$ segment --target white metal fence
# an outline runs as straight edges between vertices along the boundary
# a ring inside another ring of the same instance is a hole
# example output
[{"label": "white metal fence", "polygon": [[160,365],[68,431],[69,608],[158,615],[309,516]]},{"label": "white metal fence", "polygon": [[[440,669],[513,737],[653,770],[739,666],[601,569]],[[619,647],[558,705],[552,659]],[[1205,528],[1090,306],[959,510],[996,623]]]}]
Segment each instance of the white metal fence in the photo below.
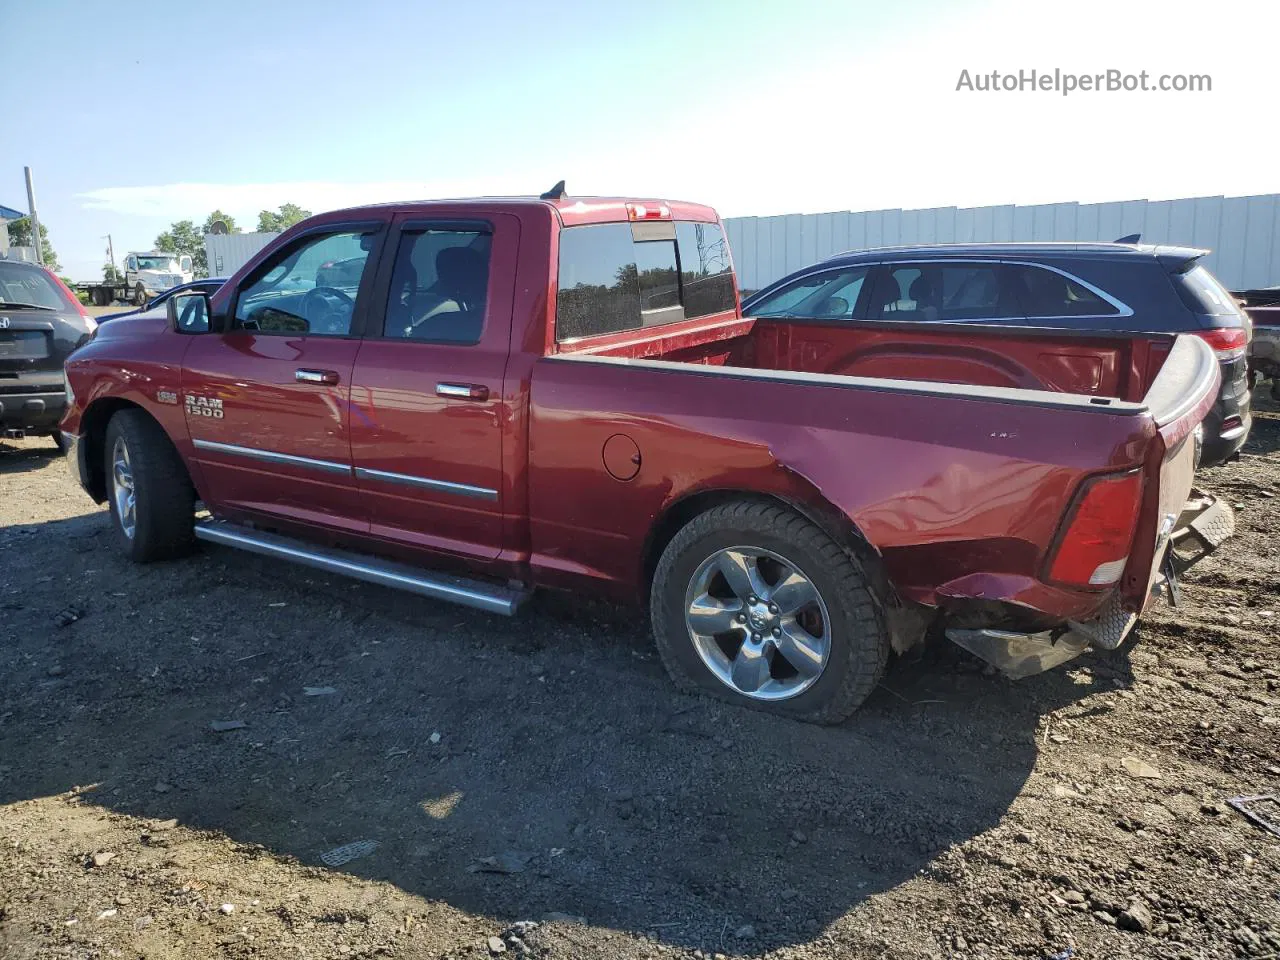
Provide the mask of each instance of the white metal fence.
[{"label": "white metal fence", "polygon": [[[754,291],[797,269],[840,252],[894,244],[972,242],[1112,240],[1138,232],[1143,242],[1179,244],[1211,249],[1205,263],[1230,290],[1280,285],[1280,194],[1239,197],[1204,197],[1162,201],[1135,200],[1095,204],[1063,203],[1025,206],[951,207],[728,218],[724,222],[741,288]],[[229,276],[276,236],[272,233],[241,233],[204,237],[211,276]]]},{"label": "white metal fence", "polygon": [[211,234],[205,235],[204,242],[208,264],[209,275],[215,277],[229,277],[279,234],[272,232],[266,233],[236,233],[216,235]]},{"label": "white metal fence", "polygon": [[754,291],[804,266],[843,251],[898,244],[968,242],[1113,240],[1139,232],[1143,242],[1189,245],[1213,250],[1204,262],[1230,290],[1280,285],[1280,194],[1239,197],[1203,197],[1164,201],[1137,200],[1095,204],[1063,203],[1026,206],[951,207],[731,218],[724,221],[741,288]]}]

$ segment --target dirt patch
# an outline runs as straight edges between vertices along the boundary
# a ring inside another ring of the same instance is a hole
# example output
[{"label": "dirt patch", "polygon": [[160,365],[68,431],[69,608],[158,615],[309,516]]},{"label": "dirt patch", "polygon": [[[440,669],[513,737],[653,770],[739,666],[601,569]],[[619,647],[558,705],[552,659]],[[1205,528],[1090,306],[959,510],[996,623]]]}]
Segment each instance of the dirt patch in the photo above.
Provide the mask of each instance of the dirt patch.
[{"label": "dirt patch", "polygon": [[112,549],[106,515],[79,492],[45,439],[0,445],[0,957],[41,957],[528,956],[549,957],[761,956],[994,957],[1275,957],[1280,950],[1280,842],[1229,808],[1228,797],[1280,791],[1280,411],[1265,402],[1242,461],[1204,474],[1202,483],[1239,506],[1239,535],[1188,577],[1181,609],[1152,612],[1134,645],[1115,655],[1090,654],[1051,674],[1012,684],[948,647],[896,666],[863,710],[839,729],[812,728],[674,693],[665,680],[640,615],[605,606],[541,598],[521,620],[506,621],[212,547],[181,563],[130,566]]}]

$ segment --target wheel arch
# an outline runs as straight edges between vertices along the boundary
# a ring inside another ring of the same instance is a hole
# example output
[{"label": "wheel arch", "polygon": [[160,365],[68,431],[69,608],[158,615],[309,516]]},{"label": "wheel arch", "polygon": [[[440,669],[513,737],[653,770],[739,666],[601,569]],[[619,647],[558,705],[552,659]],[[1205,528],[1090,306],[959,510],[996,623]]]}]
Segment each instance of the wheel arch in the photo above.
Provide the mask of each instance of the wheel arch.
[{"label": "wheel arch", "polygon": [[659,559],[666,547],[681,529],[700,514],[723,504],[733,502],[752,502],[783,506],[807,519],[829,536],[862,567],[890,634],[892,646],[895,652],[901,653],[923,642],[933,611],[904,602],[889,577],[880,553],[850,518],[814,489],[808,498],[763,491],[731,488],[716,488],[692,492],[668,505],[651,527],[644,548],[641,585],[642,600],[648,600]]},{"label": "wheel arch", "polygon": [[779,505],[792,510],[812,522],[865,565],[877,581],[884,579],[883,566],[878,552],[852,521],[835,506],[822,499],[806,500],[776,493],[732,488],[716,488],[692,492],[672,502],[659,516],[649,530],[644,548],[641,586],[646,595],[651,588],[654,574],[662,553],[681,528],[702,513],[728,502],[753,502]]},{"label": "wheel arch", "polygon": [[88,479],[90,496],[98,503],[105,502],[107,495],[104,456],[105,438],[108,425],[116,413],[122,410],[138,410],[153,421],[165,436],[172,443],[162,424],[142,405],[124,398],[109,396],[94,401],[85,410],[80,419],[80,441],[84,446],[84,463]]}]

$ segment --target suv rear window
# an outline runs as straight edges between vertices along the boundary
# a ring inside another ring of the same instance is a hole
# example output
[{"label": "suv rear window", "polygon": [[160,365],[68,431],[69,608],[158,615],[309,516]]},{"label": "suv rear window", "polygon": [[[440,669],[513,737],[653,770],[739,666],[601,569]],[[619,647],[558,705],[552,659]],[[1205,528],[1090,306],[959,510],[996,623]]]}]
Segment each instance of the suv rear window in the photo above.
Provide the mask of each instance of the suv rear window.
[{"label": "suv rear window", "polygon": [[556,324],[558,340],[606,334],[669,323],[735,309],[736,303],[733,277],[727,244],[719,224],[682,221],[674,224],[675,238],[636,240],[630,223],[609,223],[571,227],[561,230]]},{"label": "suv rear window", "polygon": [[1174,286],[1184,303],[1193,313],[1201,315],[1239,317],[1240,309],[1232,297],[1203,265],[1198,265],[1186,271],[1171,277]]},{"label": "suv rear window", "polygon": [[64,310],[72,306],[43,269],[9,261],[0,261],[0,306],[23,304],[59,310]]}]

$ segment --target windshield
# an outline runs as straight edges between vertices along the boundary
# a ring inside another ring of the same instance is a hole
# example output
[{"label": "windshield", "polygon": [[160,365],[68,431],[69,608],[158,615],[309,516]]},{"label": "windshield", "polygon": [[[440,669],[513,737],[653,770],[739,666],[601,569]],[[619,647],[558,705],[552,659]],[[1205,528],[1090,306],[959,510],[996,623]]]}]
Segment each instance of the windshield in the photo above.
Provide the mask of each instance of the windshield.
[{"label": "windshield", "polygon": [[179,272],[178,262],[175,258],[164,256],[137,256],[138,269],[143,270],[150,270],[174,272]]},{"label": "windshield", "polygon": [[26,304],[58,310],[66,309],[69,305],[60,293],[51,279],[44,271],[38,268],[8,261],[0,261],[0,307],[10,304]]}]

